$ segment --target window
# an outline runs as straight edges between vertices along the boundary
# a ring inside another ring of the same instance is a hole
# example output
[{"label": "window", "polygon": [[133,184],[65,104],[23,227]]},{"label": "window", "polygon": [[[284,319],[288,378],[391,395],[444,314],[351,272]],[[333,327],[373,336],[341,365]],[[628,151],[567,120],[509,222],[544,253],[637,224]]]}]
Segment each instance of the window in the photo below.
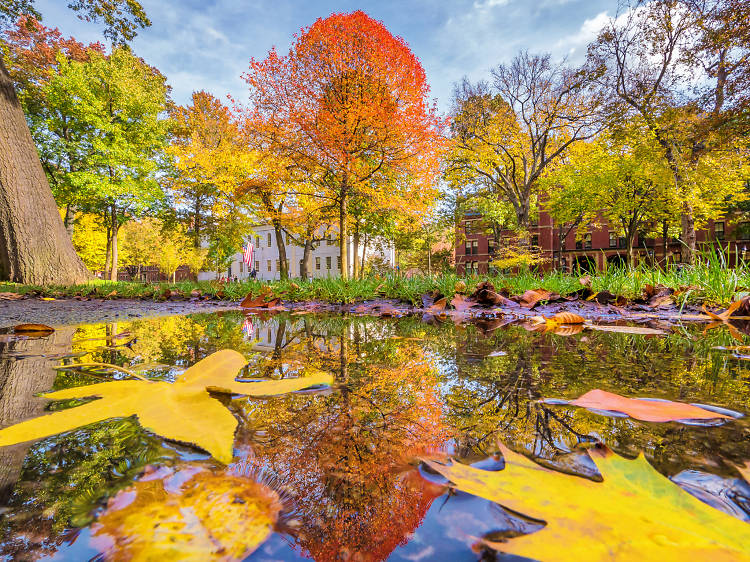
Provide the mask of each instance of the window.
[{"label": "window", "polygon": [[334,239],[335,241],[334,235],[331,233],[326,236],[326,245],[328,245],[329,246],[334,244]]},{"label": "window", "polygon": [[476,240],[472,241],[471,242],[471,254],[475,255],[478,254],[478,241]]},{"label": "window", "polygon": [[267,234],[267,246],[270,247],[271,247],[272,242],[271,238],[271,234],[269,231]]},{"label": "window", "polygon": [[531,244],[532,248],[538,248],[539,246],[539,235],[537,234],[533,234],[531,240]]},{"label": "window", "polygon": [[260,236],[255,236],[255,245],[256,247],[260,247]]},{"label": "window", "polygon": [[315,268],[316,270],[320,270],[321,268],[321,262],[320,257],[316,257],[315,260]]},{"label": "window", "polygon": [[260,270],[260,262],[261,261],[257,260],[255,262],[255,270],[256,272]]},{"label": "window", "polygon": [[614,231],[610,231],[609,234],[609,247],[612,248],[616,248],[618,242],[617,238],[617,233]]},{"label": "window", "polygon": [[724,222],[715,222],[714,225],[714,230],[715,238],[718,240],[724,240],[725,234],[725,227]]},{"label": "window", "polygon": [[240,273],[243,273],[244,271],[244,261],[241,261],[240,264]]},{"label": "window", "polygon": [[494,238],[489,238],[488,241],[488,253],[492,256],[495,252],[495,242]]},{"label": "window", "polygon": [[584,244],[584,249],[591,249],[592,247],[592,237],[591,233],[586,233],[583,240]]},{"label": "window", "polygon": [[332,260],[331,256],[327,256],[326,259],[326,269],[330,271],[331,267]]},{"label": "window", "polygon": [[268,260],[267,261],[267,271],[270,272],[272,271],[272,263],[270,259]]},{"label": "window", "polygon": [[275,265],[277,273],[279,270],[280,272],[280,260],[276,259],[278,260],[275,260]]},{"label": "window", "polygon": [[737,239],[746,240],[750,239],[750,222],[742,222],[738,224],[737,233]]}]

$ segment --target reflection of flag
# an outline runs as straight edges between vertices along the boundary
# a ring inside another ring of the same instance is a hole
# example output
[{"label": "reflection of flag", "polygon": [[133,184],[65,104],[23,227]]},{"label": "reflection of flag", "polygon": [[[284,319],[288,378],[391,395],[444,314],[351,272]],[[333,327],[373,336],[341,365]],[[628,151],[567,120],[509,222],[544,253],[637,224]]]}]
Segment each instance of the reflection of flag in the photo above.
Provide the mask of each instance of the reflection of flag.
[{"label": "reflection of flag", "polygon": [[252,338],[254,330],[254,327],[250,317],[245,317],[242,327],[242,331],[245,338],[248,339]]},{"label": "reflection of flag", "polygon": [[251,267],[253,258],[254,248],[252,243],[248,241],[243,248],[243,262]]}]

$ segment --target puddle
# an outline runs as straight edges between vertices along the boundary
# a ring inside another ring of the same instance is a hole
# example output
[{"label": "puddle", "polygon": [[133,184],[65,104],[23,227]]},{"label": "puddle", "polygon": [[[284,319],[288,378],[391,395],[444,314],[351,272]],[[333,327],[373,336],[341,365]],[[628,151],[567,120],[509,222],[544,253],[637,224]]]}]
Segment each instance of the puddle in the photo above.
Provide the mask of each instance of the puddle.
[{"label": "puddle", "polygon": [[[31,443],[0,447],[0,552],[5,558],[79,560],[119,554],[137,558],[150,533],[182,532],[152,525],[155,509],[191,512],[190,532],[195,549],[201,540],[221,545],[223,556],[241,560],[257,543],[254,530],[237,524],[258,505],[273,505],[271,535],[247,558],[251,560],[364,560],[493,559],[476,545],[479,537],[503,540],[542,529],[544,525],[464,492],[449,492],[444,478],[420,465],[420,458],[455,459],[485,471],[501,471],[504,465],[497,443],[537,459],[545,467],[595,480],[602,479],[581,446],[601,440],[619,455],[634,458],[641,452],[657,470],[703,501],[742,520],[750,520],[750,488],[734,469],[750,460],[750,363],[732,355],[733,337],[720,329],[702,334],[701,327],[661,336],[586,331],[567,335],[529,331],[522,326],[427,324],[414,317],[386,318],[309,315],[244,316],[238,312],[220,312],[57,328],[53,334],[39,338],[0,338],[0,427],[79,404],[81,400],[51,403],[37,393],[125,378],[124,372],[54,370],[61,363],[112,363],[154,380],[172,381],[194,363],[220,349],[234,349],[250,359],[238,381],[295,377],[312,368],[334,374],[334,385],[272,397],[215,396],[238,420],[232,464],[224,467],[198,448],[164,439],[141,428],[134,417],[103,421]],[[648,423],[564,404],[595,388],[626,396],[678,401],[745,416],[720,424]],[[224,511],[232,517],[220,534],[205,523]]]}]

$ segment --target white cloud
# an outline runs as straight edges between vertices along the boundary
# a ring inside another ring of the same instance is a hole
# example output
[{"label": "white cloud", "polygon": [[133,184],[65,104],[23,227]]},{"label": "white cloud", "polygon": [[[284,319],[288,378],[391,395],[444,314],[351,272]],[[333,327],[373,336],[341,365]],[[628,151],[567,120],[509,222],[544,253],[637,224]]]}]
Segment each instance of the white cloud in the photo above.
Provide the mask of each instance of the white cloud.
[{"label": "white cloud", "polygon": [[565,53],[571,57],[578,55],[582,55],[588,44],[595,40],[598,35],[600,30],[606,25],[610,18],[607,12],[603,11],[592,18],[586,19],[576,33],[566,36],[556,42],[553,49],[554,54]]}]

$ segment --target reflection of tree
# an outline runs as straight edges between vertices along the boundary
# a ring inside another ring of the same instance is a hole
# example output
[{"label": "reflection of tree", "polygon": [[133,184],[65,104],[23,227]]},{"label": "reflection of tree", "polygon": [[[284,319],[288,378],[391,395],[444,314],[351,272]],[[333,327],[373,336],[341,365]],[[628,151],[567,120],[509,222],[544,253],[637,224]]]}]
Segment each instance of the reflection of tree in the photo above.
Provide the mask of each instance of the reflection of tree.
[{"label": "reflection of tree", "polygon": [[[435,496],[406,464],[422,452],[440,447],[447,437],[442,421],[442,405],[437,395],[438,376],[418,350],[402,348],[391,341],[388,365],[360,362],[351,344],[340,346],[338,379],[347,381],[342,389],[325,397],[294,396],[268,401],[242,401],[242,408],[254,422],[245,428],[251,438],[255,456],[252,461],[274,476],[294,499],[297,517],[303,522],[296,538],[301,547],[317,560],[348,558],[356,560],[384,560],[397,545],[405,543],[409,535],[420,523]],[[375,357],[385,352],[365,344],[360,341],[360,351],[369,346]]]},{"label": "reflection of tree", "polygon": [[[729,336],[717,335],[716,339],[689,339],[677,334],[666,337],[650,338],[620,334],[588,333],[570,338],[531,332],[512,327],[486,335],[471,327],[459,332],[455,350],[447,349],[440,353],[455,353],[456,372],[449,379],[445,396],[450,424],[456,428],[460,456],[485,455],[493,450],[498,439],[518,450],[553,462],[582,442],[600,439],[621,454],[634,456],[643,450],[663,473],[673,474],[688,466],[716,472],[716,463],[722,464],[726,473],[731,475],[732,470],[727,461],[739,462],[750,455],[750,445],[744,435],[748,427],[746,419],[709,429],[690,427],[678,424],[649,424],[621,418],[612,418],[577,409],[539,404],[538,398],[574,398],[593,388],[600,388],[628,396],[651,396],[691,402],[715,403],[744,411],[750,391],[742,382],[742,370],[726,362],[727,354],[711,348],[730,344]],[[507,354],[500,357],[487,357],[494,349],[502,349]]]}]

